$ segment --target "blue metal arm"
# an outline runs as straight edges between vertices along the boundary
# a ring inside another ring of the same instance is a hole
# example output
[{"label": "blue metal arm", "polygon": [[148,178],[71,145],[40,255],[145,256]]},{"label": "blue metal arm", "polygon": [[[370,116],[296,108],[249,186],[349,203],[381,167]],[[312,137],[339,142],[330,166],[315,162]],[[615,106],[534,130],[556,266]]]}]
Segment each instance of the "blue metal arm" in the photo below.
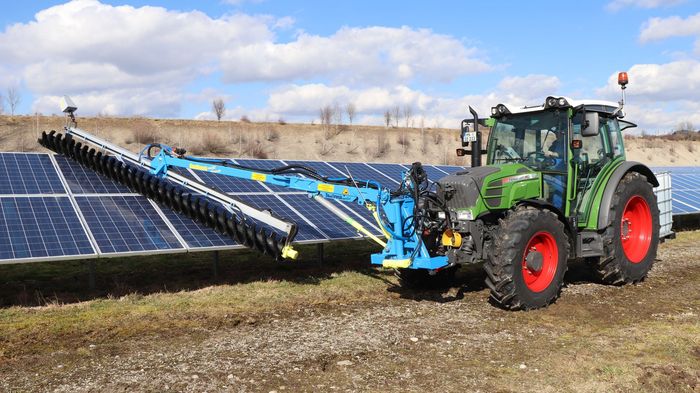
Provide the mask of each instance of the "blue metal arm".
[{"label": "blue metal arm", "polygon": [[[154,157],[150,157],[153,174],[165,176],[169,167],[177,167],[213,173],[265,183],[306,192],[312,197],[319,197],[357,203],[366,206],[373,211],[379,225],[388,238],[383,252],[371,255],[371,263],[389,268],[440,269],[448,265],[447,256],[431,256],[423,242],[420,233],[416,233],[413,220],[415,201],[409,192],[394,195],[376,181],[368,180],[353,180],[353,185],[348,185],[345,178],[329,178],[325,181],[289,175],[277,174],[251,169],[221,165],[222,160],[216,160],[175,155],[170,147],[163,145],[157,145],[161,151]],[[413,187],[407,180],[406,185],[409,190]],[[359,229],[355,222],[348,222]],[[144,152],[151,147],[147,146]]]}]

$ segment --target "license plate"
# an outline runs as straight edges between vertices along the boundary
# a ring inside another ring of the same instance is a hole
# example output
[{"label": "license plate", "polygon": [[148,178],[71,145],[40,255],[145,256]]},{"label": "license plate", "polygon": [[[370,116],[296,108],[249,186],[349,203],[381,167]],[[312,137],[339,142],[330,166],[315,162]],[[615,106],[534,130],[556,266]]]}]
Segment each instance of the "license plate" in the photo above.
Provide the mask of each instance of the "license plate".
[{"label": "license plate", "polygon": [[476,142],[476,132],[466,132],[464,136],[464,142]]}]

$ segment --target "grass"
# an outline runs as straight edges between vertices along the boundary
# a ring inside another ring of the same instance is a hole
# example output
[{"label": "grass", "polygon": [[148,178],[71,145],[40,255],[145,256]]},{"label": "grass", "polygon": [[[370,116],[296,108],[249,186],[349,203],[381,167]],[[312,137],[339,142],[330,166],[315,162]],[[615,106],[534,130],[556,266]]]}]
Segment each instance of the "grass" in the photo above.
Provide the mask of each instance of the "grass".
[{"label": "grass", "polygon": [[[87,286],[86,261],[78,261],[1,266],[0,275],[7,284],[0,292],[0,299],[5,307],[0,312],[0,361],[27,354],[38,354],[58,349],[71,350],[95,341],[111,340],[116,342],[145,335],[162,335],[171,337],[202,329],[235,324],[257,319],[269,313],[286,314],[308,305],[330,307],[342,303],[372,302],[387,286],[366,263],[373,247],[363,242],[326,245],[328,255],[333,255],[333,262],[321,266],[314,260],[278,263],[250,252],[221,252],[219,280],[212,276],[211,253],[123,258],[95,261],[99,290],[93,293]],[[314,255],[314,247],[300,247],[302,255]]]}]

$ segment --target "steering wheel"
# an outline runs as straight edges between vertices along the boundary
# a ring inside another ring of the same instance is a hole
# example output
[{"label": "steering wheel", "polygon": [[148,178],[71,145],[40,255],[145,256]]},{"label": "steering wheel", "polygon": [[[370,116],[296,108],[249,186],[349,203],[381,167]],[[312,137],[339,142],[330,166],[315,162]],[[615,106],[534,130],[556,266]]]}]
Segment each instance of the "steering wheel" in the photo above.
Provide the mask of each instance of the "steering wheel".
[{"label": "steering wheel", "polygon": [[[553,167],[556,163],[555,159],[546,155],[544,151],[533,151],[526,154],[526,160],[530,160],[533,155],[535,157],[533,163],[537,165],[538,169],[543,169],[549,167]],[[542,160],[537,160],[540,159]]]}]

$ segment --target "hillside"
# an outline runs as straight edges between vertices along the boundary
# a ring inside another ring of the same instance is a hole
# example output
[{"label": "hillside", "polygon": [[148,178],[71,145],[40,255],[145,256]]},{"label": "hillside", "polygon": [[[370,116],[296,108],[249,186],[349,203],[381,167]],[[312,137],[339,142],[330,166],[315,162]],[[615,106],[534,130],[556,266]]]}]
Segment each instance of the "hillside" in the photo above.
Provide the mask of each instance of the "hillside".
[{"label": "hillside", "polygon": [[[293,124],[164,119],[95,117],[78,119],[81,128],[133,150],[137,151],[147,143],[156,141],[187,148],[193,154],[214,156],[368,162],[397,162],[404,163],[416,161],[433,164],[468,165],[470,159],[457,157],[454,152],[458,145],[459,131],[456,127],[451,129],[387,128],[380,126],[347,125],[327,127],[319,124]],[[691,166],[700,165],[700,161],[696,153],[700,148],[700,141],[667,137],[638,137],[626,136],[625,141],[628,159],[646,163],[651,166]],[[64,124],[64,118],[57,116],[0,116],[0,151],[46,151],[35,142],[42,130],[60,130]]]}]

